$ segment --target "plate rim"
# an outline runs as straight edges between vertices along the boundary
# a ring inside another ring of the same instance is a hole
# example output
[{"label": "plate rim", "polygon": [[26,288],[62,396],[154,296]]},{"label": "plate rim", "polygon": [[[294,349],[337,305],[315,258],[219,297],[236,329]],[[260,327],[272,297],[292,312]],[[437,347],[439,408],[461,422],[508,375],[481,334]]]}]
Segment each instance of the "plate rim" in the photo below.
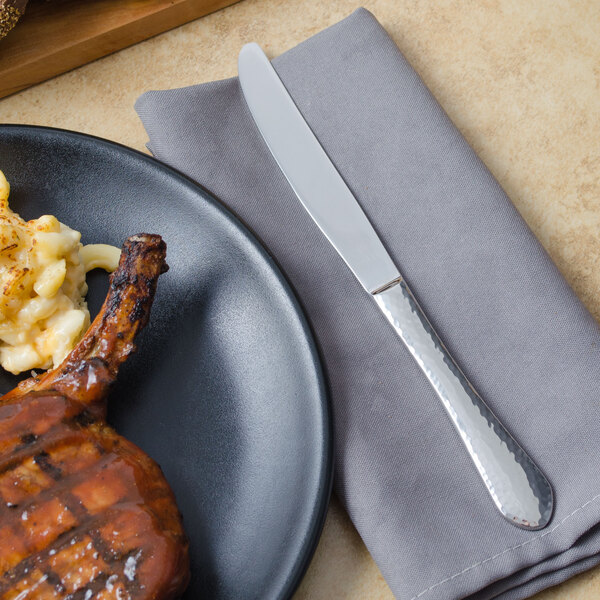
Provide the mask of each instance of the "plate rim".
[{"label": "plate rim", "polygon": [[55,127],[14,123],[0,123],[0,137],[4,131],[22,132],[26,135],[30,133],[78,139],[99,145],[112,147],[147,163],[154,168],[175,179],[200,195],[203,201],[207,202],[233,224],[265,261],[283,288],[299,321],[309,349],[320,392],[320,418],[322,423],[323,437],[320,447],[321,454],[318,493],[312,512],[311,524],[304,533],[302,547],[277,597],[281,600],[290,599],[297,589],[305,575],[320,540],[328,511],[333,485],[334,455],[333,442],[333,423],[330,390],[320,350],[312,328],[294,288],[275,258],[263,242],[242,219],[222,203],[208,188],[176,169],[147,154],[118,142],[83,132]]}]

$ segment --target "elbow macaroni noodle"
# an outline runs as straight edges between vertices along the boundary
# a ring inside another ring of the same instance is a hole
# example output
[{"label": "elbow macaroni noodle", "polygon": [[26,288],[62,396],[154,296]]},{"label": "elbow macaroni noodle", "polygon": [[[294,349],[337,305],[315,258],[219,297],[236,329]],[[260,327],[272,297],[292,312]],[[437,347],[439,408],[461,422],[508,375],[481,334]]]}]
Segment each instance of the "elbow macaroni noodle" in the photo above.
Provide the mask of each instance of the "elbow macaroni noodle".
[{"label": "elbow macaroni noodle", "polygon": [[81,338],[90,324],[90,317],[85,298],[87,292],[86,271],[99,267],[111,272],[117,267],[120,254],[119,248],[103,244],[81,245],[80,240],[81,234],[58,221],[56,217],[48,215],[26,222],[9,208],[8,199],[10,187],[4,175],[0,170],[0,365],[14,374],[36,368],[47,369],[59,365]]}]

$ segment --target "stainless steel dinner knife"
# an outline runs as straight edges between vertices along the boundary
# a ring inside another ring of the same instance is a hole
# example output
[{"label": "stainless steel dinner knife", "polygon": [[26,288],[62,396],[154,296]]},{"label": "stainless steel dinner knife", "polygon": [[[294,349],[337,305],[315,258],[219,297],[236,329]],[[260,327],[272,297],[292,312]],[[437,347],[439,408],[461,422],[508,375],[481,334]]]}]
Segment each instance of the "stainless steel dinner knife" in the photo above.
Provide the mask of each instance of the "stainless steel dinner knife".
[{"label": "stainless steel dinner knife", "polygon": [[238,62],[239,78],[244,96],[255,123],[275,159],[304,207],[387,318],[428,379],[451,419],[496,506],[505,518],[519,527],[532,530],[541,529],[547,525],[553,513],[553,491],[545,476],[487,406],[464,375],[439,338],[356,200],[297,108],[266,56],[257,44],[247,44],[242,48]]}]

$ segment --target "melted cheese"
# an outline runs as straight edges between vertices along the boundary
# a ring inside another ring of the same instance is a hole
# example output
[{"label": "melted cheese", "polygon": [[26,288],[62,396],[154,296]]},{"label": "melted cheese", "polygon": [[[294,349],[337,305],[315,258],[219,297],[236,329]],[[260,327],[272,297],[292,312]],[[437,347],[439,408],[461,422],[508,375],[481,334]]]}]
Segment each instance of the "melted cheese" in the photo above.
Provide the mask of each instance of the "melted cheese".
[{"label": "melted cheese", "polygon": [[48,215],[26,222],[9,208],[8,199],[10,186],[0,170],[0,365],[14,374],[36,368],[46,369],[59,365],[82,337],[90,323],[90,317],[85,298],[87,292],[86,271],[99,267],[111,272],[116,268],[120,254],[119,249],[103,244],[83,246],[80,241],[81,234],[58,221],[54,216]]}]

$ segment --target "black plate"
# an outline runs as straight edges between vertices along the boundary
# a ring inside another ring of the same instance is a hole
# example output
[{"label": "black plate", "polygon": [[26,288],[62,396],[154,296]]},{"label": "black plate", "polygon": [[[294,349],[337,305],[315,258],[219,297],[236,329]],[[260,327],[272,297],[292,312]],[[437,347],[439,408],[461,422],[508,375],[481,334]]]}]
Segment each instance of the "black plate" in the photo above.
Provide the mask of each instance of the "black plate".
[{"label": "black plate", "polygon": [[[109,401],[109,422],[159,462],[176,495],[191,542],[192,582],[184,598],[259,599],[291,597],[307,566],[319,536],[329,498],[331,477],[331,434],[326,390],[313,338],[288,283],[256,239],[206,191],[150,157],[110,142],[73,132],[25,126],[0,126],[0,165],[11,185],[10,206],[27,219],[50,213],[82,233],[82,242],[120,245],[128,235],[140,232],[160,233],[167,241],[169,272],[160,279],[151,319],[134,355],[123,368]],[[95,271],[89,275],[90,291],[88,298],[92,316],[98,311],[107,289],[107,276]],[[18,379],[1,372],[0,392],[11,390]]]}]

